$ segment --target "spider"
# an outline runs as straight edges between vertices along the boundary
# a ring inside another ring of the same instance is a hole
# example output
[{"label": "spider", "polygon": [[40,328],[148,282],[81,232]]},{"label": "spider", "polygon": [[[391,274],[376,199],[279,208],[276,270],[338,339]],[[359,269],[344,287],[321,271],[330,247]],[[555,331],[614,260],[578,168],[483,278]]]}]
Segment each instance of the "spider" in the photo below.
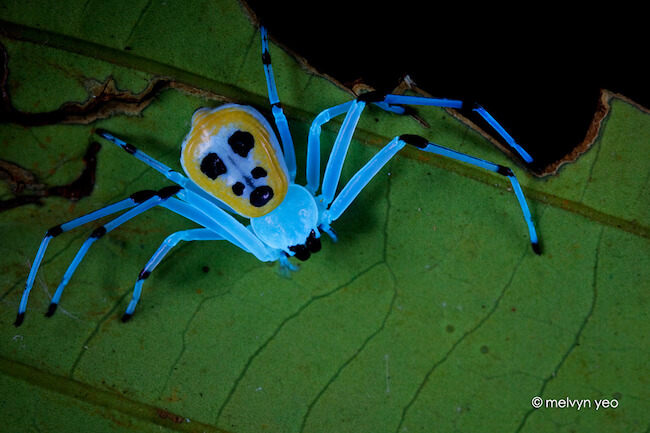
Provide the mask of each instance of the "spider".
[{"label": "spider", "polygon": [[[292,136],[278,96],[269,52],[267,30],[261,26],[262,58],[271,110],[279,134],[280,142],[266,118],[253,107],[228,103],[214,108],[200,108],[193,114],[191,128],[182,144],[181,163],[186,176],[175,171],[128,143],[103,130],[96,130],[97,134],[116,145],[162,174],[177,185],[165,187],[158,191],[140,191],[121,201],[49,229],[42,240],[31,268],[19,306],[15,326],[23,324],[29,294],[49,242],[63,233],[94,220],[123,211],[121,215],[93,231],[82,245],[66,271],[51,300],[46,316],[53,316],[63,291],[91,244],[130,219],[156,206],[161,206],[199,224],[201,228],[176,232],[168,236],[146,264],[136,280],[132,298],[122,318],[123,323],[131,318],[141,295],[143,283],[168,252],[180,241],[226,240],[264,262],[279,261],[281,269],[298,270],[289,257],[303,261],[321,249],[320,233],[325,233],[336,243],[337,236],[330,224],[339,218],[368,183],[399,150],[409,144],[422,151],[458,160],[505,176],[510,181],[523,213],[534,252],[540,254],[536,230],[520,184],[511,169],[437,145],[418,135],[400,135],[392,139],[353,176],[336,196],[342,168],[358,120],[368,103],[394,113],[405,114],[405,105],[437,106],[475,111],[490,124],[522,159],[530,163],[532,159],[484,108],[458,100],[441,99],[370,92],[348,102],[326,109],[316,116],[309,131],[307,149],[306,172],[307,186],[295,184],[297,168]],[[322,125],[344,113],[344,119],[337,135],[320,184],[320,135]],[[251,219],[248,228],[233,217],[232,212]]]}]

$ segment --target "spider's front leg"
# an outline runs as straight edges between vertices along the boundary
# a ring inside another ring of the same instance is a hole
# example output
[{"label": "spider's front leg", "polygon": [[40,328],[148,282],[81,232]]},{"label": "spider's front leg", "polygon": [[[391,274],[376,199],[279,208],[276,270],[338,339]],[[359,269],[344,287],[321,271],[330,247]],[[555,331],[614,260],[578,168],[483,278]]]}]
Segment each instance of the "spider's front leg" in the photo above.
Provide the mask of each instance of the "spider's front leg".
[{"label": "spider's front leg", "polygon": [[361,191],[388,161],[407,144],[411,145],[421,150],[474,165],[499,174],[508,178],[512,186],[521,208],[528,228],[532,249],[537,255],[541,253],[538,238],[531,214],[519,182],[510,168],[496,164],[449,149],[430,142],[425,138],[415,135],[401,135],[393,139],[383,148],[354,175],[333,201],[323,216],[324,222],[328,224],[339,218]]},{"label": "spider's front leg", "polygon": [[267,85],[267,91],[275,122],[279,133],[285,159],[289,173],[290,181],[294,183],[297,169],[293,140],[289,129],[288,122],[281,105],[278,94],[274,76],[268,42],[268,33],[266,28],[262,26],[260,31],[262,42],[262,59]]}]

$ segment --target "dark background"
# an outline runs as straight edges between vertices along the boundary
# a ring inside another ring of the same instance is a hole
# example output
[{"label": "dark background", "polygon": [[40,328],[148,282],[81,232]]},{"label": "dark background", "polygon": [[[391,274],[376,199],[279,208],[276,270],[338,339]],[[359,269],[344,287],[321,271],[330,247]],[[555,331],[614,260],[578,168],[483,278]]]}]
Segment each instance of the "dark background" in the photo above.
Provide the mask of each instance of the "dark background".
[{"label": "dark background", "polygon": [[492,114],[529,153],[542,165],[560,158],[583,140],[594,113],[601,87],[621,93],[642,105],[650,108],[650,94],[645,87],[650,39],[644,32],[643,12],[618,9],[609,5],[586,9],[558,7],[554,9],[538,3],[513,3],[499,11],[486,2],[477,6],[467,3],[448,4],[407,0],[383,2],[352,1],[300,2],[251,0],[247,3],[268,28],[271,37],[307,59],[312,66],[344,83],[360,79],[380,90],[391,91],[403,76],[408,73],[418,86],[434,96],[478,102]]}]

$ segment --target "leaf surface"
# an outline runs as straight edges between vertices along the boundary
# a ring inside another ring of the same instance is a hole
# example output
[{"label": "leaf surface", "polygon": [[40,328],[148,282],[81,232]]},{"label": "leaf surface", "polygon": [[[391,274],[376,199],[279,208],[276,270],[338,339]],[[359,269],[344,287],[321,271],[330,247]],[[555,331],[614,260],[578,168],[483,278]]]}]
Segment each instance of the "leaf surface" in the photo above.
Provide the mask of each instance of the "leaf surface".
[{"label": "leaf surface", "polygon": [[[98,127],[111,131],[178,171],[179,147],[195,109],[228,101],[253,105],[269,116],[258,33],[242,4],[225,0],[191,4],[136,2],[5,2],[0,6],[7,71],[7,118],[0,126],[0,155],[6,175],[0,199],[13,205],[0,213],[0,373],[3,423],[8,431],[305,431],[648,431],[648,287],[650,280],[649,114],[645,109],[615,95],[594,148],[555,177],[538,180],[513,166],[525,190],[542,238],[543,256],[533,255],[515,198],[504,178],[407,148],[388,164],[335,225],[340,242],[324,241],[323,250],[289,278],[225,242],[197,242],[178,246],[147,279],[136,316],[127,324],[119,323],[140,270],[168,234],[195,226],[163,209],[153,209],[107,235],[92,248],[67,287],[56,316],[44,318],[51,296],[75,253],[96,225],[76,229],[52,240],[37,278],[23,327],[13,328],[17,306],[38,244],[47,229],[146,189],[158,189],[169,184],[158,174],[107,141],[96,155],[94,190],[77,201],[72,186],[84,171],[84,157]],[[417,109],[429,128],[410,118],[368,108],[344,166],[345,181],[385,143],[397,134],[416,133],[442,145],[505,165],[514,165],[482,136],[441,109]],[[321,110],[350,99],[350,92],[299,63],[284,49],[272,43],[271,50],[280,96],[288,115],[298,154],[300,184],[304,182],[304,155],[310,122]],[[533,398],[589,400],[592,406],[581,409],[532,408]],[[323,158],[327,157],[339,123],[323,128]],[[595,400],[615,399],[619,407],[596,410]],[[109,101],[94,112],[88,108],[94,97]]]}]

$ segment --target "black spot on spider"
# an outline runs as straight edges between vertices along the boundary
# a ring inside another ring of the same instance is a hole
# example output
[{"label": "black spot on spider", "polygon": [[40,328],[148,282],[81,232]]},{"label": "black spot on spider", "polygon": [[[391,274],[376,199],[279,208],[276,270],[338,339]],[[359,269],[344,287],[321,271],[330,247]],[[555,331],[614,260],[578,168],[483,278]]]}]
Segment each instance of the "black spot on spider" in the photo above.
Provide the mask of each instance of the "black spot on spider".
[{"label": "black spot on spider", "polygon": [[270,54],[268,50],[265,50],[262,55],[262,61],[264,65],[270,65],[271,63],[271,58]]},{"label": "black spot on spider", "polygon": [[122,147],[126,152],[132,155],[135,154],[135,153],[137,150],[134,146],[128,143],[125,143]]},{"label": "black spot on spider", "polygon": [[266,185],[264,186],[257,187],[250,193],[250,202],[253,206],[257,207],[261,207],[268,203],[272,198],[274,194],[272,188]]},{"label": "black spot on spider", "polygon": [[507,167],[499,165],[497,171],[498,174],[502,174],[500,175],[511,177],[509,176],[514,176],[514,175],[511,169]]},{"label": "black spot on spider", "polygon": [[102,227],[99,227],[92,232],[90,236],[92,238],[96,238],[98,239],[104,236],[107,232],[106,228],[104,226],[100,226]]},{"label": "black spot on spider", "polygon": [[264,168],[260,167],[255,167],[251,172],[252,177],[255,179],[257,179],[262,178],[267,176],[267,172]]},{"label": "black spot on spider", "polygon": [[166,199],[174,195],[179,192],[183,188],[177,185],[171,185],[173,186],[168,186],[163,188],[156,192],[156,193],[160,198],[165,199]]},{"label": "black spot on spider", "polygon": [[61,226],[59,225],[54,227],[53,227],[47,231],[46,236],[51,237],[55,237],[63,233],[63,230]]},{"label": "black spot on spider", "polygon": [[228,144],[232,147],[233,152],[242,157],[246,157],[250,151],[254,146],[254,139],[251,133],[238,130],[231,135],[228,139]]},{"label": "black spot on spider", "polygon": [[429,143],[428,140],[420,136],[411,134],[404,134],[400,136],[399,135],[399,139],[406,143],[421,149],[423,149],[428,146]]},{"label": "black spot on spider", "polygon": [[14,326],[17,327],[21,326],[24,321],[25,313],[23,312],[19,313],[18,312],[17,317],[15,323],[14,321]]},{"label": "black spot on spider", "polygon": [[237,182],[232,186],[232,190],[235,195],[240,196],[242,195],[245,188],[244,184],[240,182]]},{"label": "black spot on spider", "polygon": [[46,317],[52,317],[56,311],[58,306],[58,304],[53,302],[48,306],[48,310],[45,314]]},{"label": "black spot on spider", "polygon": [[131,199],[134,203],[139,204],[147,200],[156,195],[156,192],[151,190],[143,190],[135,193],[130,196]]},{"label": "black spot on spider", "polygon": [[201,163],[201,171],[208,177],[214,181],[218,176],[226,173],[227,171],[226,166],[216,153],[208,153],[203,159]]}]

